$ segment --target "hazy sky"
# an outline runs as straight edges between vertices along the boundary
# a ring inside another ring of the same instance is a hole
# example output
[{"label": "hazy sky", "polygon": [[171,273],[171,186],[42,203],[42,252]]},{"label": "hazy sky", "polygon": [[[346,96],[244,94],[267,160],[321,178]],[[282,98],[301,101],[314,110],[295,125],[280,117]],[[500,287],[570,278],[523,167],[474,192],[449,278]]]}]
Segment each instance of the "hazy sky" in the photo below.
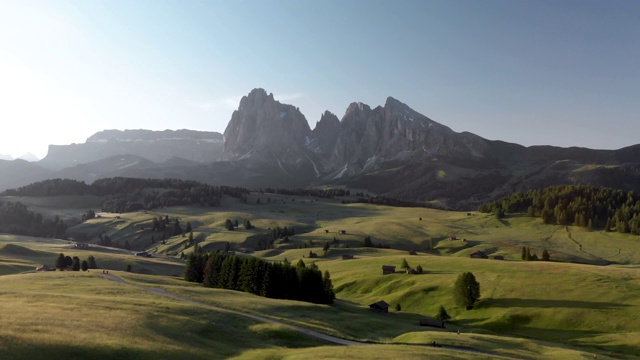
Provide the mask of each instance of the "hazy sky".
[{"label": "hazy sky", "polygon": [[48,144],[80,143],[97,131],[108,129],[191,129],[223,132],[240,98],[259,86],[274,94],[277,100],[298,106],[313,128],[325,109],[342,116],[350,102],[361,101],[373,107],[384,104],[387,96],[394,96],[419,112],[459,132],[469,131],[484,137],[529,145],[545,144],[615,149],[640,142],[640,1],[537,0],[473,1],[321,0],[261,1],[164,1],[152,0],[64,1],[0,0],[0,154],[20,155],[29,152],[45,157]]}]

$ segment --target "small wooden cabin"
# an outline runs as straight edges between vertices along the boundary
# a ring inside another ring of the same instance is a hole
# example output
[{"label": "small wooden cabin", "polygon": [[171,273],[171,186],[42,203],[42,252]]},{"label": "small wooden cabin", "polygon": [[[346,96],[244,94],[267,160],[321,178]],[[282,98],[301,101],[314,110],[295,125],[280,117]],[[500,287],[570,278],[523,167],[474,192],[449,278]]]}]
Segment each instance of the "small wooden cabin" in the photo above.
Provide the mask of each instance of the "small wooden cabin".
[{"label": "small wooden cabin", "polygon": [[389,305],[389,304],[382,300],[375,303],[369,305],[370,309],[370,310],[378,312],[388,313]]},{"label": "small wooden cabin", "polygon": [[382,267],[383,275],[391,274],[395,273],[396,270],[396,266],[383,265]]}]

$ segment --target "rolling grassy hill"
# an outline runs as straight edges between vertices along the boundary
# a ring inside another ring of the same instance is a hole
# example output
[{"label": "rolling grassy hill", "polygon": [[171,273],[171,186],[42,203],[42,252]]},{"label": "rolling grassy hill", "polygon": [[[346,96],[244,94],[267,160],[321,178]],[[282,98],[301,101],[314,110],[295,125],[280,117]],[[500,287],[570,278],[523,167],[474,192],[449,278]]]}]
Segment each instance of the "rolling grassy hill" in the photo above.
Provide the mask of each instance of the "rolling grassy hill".
[{"label": "rolling grassy hill", "polygon": [[[54,295],[77,281],[104,281],[85,273],[28,274],[40,263],[52,265],[58,253],[82,258],[93,255],[102,269],[123,270],[131,263],[133,272],[120,275],[129,282],[154,286],[201,301],[265,315],[344,338],[393,344],[423,344],[432,341],[459,346],[466,346],[517,358],[592,358],[593,353],[633,359],[640,351],[640,259],[638,238],[628,235],[590,231],[572,227],[545,225],[539,220],[517,214],[500,220],[488,215],[417,208],[396,208],[363,204],[344,204],[331,200],[252,193],[246,205],[225,197],[220,208],[180,207],[118,215],[106,214],[75,226],[70,232],[86,234],[93,243],[99,234],[107,234],[116,241],[129,241],[135,249],[147,249],[154,258],[134,257],[130,251],[93,245],[87,250],[75,249],[68,241],[0,235],[0,274],[19,274],[0,277],[9,290],[17,283],[11,303],[17,308],[31,306],[18,301],[36,292]],[[183,227],[191,221],[198,244],[208,250],[222,249],[228,241],[234,250],[247,252],[266,259],[313,262],[331,274],[338,299],[333,307],[261,298],[237,292],[203,288],[166,275],[181,275],[183,263],[177,256],[193,250],[185,245],[187,238],[180,235],[169,238],[166,243],[149,244],[152,234],[159,241],[159,234],[149,230],[152,219],[161,215],[179,219]],[[198,336],[215,337],[203,329],[164,354],[170,359],[191,346],[194,359],[207,353],[240,358],[337,358],[442,357],[441,349],[407,346],[376,345],[362,348],[319,347],[317,342],[259,324],[228,330],[232,336],[214,344]],[[457,276],[464,271],[473,271],[481,285],[482,298],[477,308],[468,312],[452,304],[451,288]],[[454,319],[446,331],[430,330],[416,326],[420,316],[434,316],[442,304]],[[108,288],[125,313],[151,311],[142,304],[168,301],[143,298],[133,307],[129,290],[122,291]],[[259,250],[275,226],[297,229],[290,242]],[[418,275],[396,274],[382,276],[381,265],[400,265],[404,258],[413,266],[421,265],[426,273]],[[134,358],[151,358],[160,355],[143,339],[120,349]],[[386,315],[370,313],[366,305],[379,300],[402,305],[402,311]],[[184,339],[170,331],[158,335],[155,322],[132,325],[141,336]],[[523,245],[540,255],[543,248],[550,251],[553,262],[526,262],[519,260]],[[227,231],[223,225],[227,218],[241,222],[248,218],[256,228]],[[104,340],[85,351],[112,351],[119,341],[103,334]],[[168,321],[200,321],[169,304],[163,311],[176,313]],[[228,348],[237,335],[240,346],[246,337],[258,337],[256,345],[236,351]],[[479,249],[490,255],[503,255],[507,260],[469,259],[469,254]],[[391,249],[361,248],[365,236],[371,236],[374,244],[390,245]],[[5,334],[14,337],[21,332],[22,320],[15,320]],[[45,340],[46,347],[66,347],[64,339]],[[64,308],[69,296],[63,302],[37,305],[46,313],[57,304]],[[42,282],[32,282],[39,275],[51,277],[52,289]],[[73,290],[80,296],[92,297],[90,286]],[[9,343],[23,343],[25,359],[29,342],[40,339],[17,339]],[[452,358],[479,358],[466,353],[446,354]],[[332,246],[325,255],[321,249],[326,241]],[[354,260],[342,260],[342,254],[355,254]],[[270,342],[271,337],[288,339],[279,343]],[[226,327],[228,319],[218,319],[219,326]],[[44,202],[40,208],[58,211]],[[36,329],[44,318],[29,325]],[[309,251],[320,256],[310,260]],[[413,248],[419,255],[407,254]],[[67,307],[82,306],[76,302]]]}]

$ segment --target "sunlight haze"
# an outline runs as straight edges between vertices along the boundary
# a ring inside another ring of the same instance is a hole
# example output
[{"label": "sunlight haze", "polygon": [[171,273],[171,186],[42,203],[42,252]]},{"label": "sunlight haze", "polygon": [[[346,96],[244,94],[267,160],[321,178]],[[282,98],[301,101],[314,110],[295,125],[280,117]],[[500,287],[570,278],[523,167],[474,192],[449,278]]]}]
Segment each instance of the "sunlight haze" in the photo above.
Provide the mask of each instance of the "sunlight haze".
[{"label": "sunlight haze", "polygon": [[625,1],[282,1],[0,1],[0,154],[17,157],[30,152],[43,159],[49,144],[81,143],[96,132],[106,129],[188,129],[223,132],[241,97],[260,86],[278,100],[299,107],[312,128],[326,109],[341,117],[350,103],[359,101],[374,107],[384,104],[387,96],[393,96],[417,111],[458,132],[468,131],[489,139],[529,145],[549,145],[615,149],[639,143],[640,46],[640,2]]}]

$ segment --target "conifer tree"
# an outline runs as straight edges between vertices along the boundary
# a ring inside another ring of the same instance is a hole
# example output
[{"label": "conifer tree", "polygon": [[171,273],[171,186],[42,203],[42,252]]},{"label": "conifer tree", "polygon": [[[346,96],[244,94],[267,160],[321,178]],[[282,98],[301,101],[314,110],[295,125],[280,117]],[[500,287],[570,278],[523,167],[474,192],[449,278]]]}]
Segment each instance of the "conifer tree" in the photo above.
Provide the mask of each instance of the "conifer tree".
[{"label": "conifer tree", "polygon": [[409,265],[406,259],[404,257],[403,259],[400,267],[401,269],[405,269],[409,268]]},{"label": "conifer tree", "polygon": [[449,315],[444,307],[444,306],[441,305],[435,318],[443,322],[446,322],[451,319],[450,315]]},{"label": "conifer tree", "polygon": [[472,306],[479,300],[480,296],[480,286],[472,272],[466,272],[458,276],[454,285],[454,289],[453,293],[455,302],[460,306],[468,310],[474,307]]},{"label": "conifer tree", "polygon": [[65,258],[65,255],[62,253],[60,253],[57,259],[55,264],[55,268],[59,269],[61,271],[65,270],[67,266]]},{"label": "conifer tree", "polygon": [[90,255],[87,259],[88,264],[88,268],[91,269],[95,269],[97,268],[97,264],[94,256],[92,255]]},{"label": "conifer tree", "polygon": [[80,259],[76,256],[73,257],[72,267],[72,271],[79,271],[81,266]]},{"label": "conifer tree", "polygon": [[549,252],[545,249],[544,248],[542,255],[542,260],[545,261],[550,261],[550,257]]}]

